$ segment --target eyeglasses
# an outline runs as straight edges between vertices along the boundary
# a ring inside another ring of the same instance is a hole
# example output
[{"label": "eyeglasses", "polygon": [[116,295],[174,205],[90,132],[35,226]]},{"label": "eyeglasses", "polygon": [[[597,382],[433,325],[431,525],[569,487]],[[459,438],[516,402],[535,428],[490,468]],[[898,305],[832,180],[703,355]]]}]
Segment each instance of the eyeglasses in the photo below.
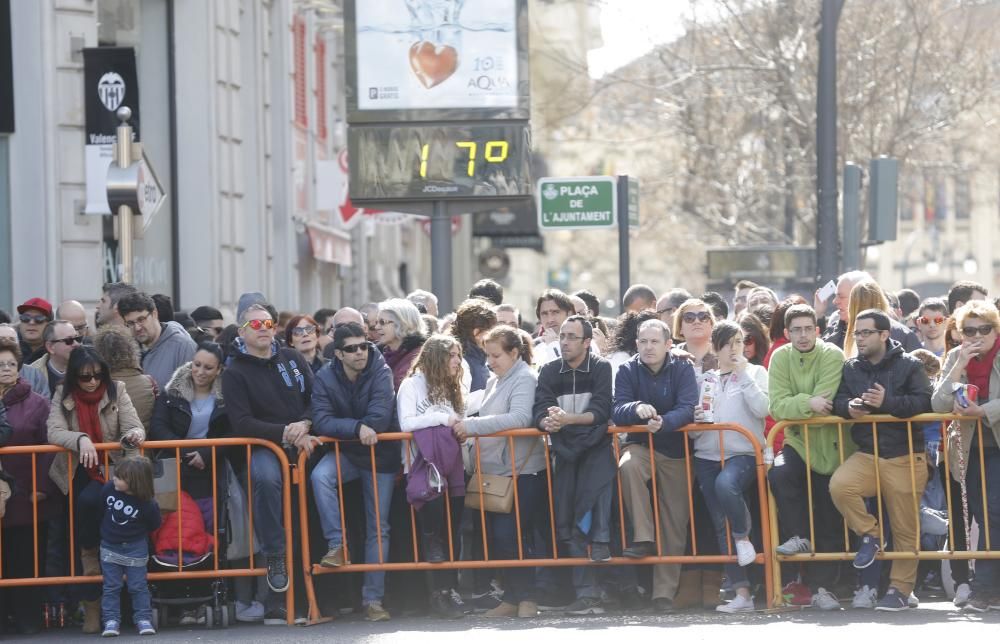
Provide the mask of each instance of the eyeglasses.
[{"label": "eyeglasses", "polygon": [[574,334],[559,334],[559,341],[575,342],[584,339],[583,336],[579,336]]},{"label": "eyeglasses", "polygon": [[682,318],[684,322],[693,323],[696,321],[705,322],[710,321],[712,318],[711,313],[703,311],[699,312],[690,312],[690,311],[683,314]]},{"label": "eyeglasses", "polygon": [[102,377],[104,372],[99,372],[91,374],[81,373],[77,376],[78,382],[86,382],[99,381]]},{"label": "eyeglasses", "polygon": [[392,320],[388,320],[380,318],[376,320],[375,325],[378,326],[385,326],[390,325],[396,323]]},{"label": "eyeglasses", "polygon": [[10,362],[6,361],[4,362],[0,362],[0,369],[8,369],[17,370],[18,366],[17,362]]},{"label": "eyeglasses", "polygon": [[972,326],[966,326],[961,329],[963,336],[970,337],[975,337],[977,333],[981,336],[988,336],[994,329],[993,325],[986,324],[988,325]]},{"label": "eyeglasses", "polygon": [[245,328],[249,327],[253,330],[258,331],[262,329],[270,330],[274,328],[275,324],[272,319],[252,319],[243,324],[241,328]]},{"label": "eyeglasses", "polygon": [[816,327],[812,325],[808,326],[800,327],[791,327],[787,329],[789,334],[790,335],[807,335],[813,332]]},{"label": "eyeglasses", "polygon": [[345,353],[352,354],[360,350],[361,351],[366,352],[369,350],[369,346],[367,342],[363,342],[344,346],[337,349]]},{"label": "eyeglasses", "polygon": [[80,337],[74,336],[75,337],[63,338],[65,339],[52,340],[52,342],[57,343],[62,343],[68,346],[73,346],[77,344],[81,344],[82,341]]},{"label": "eyeglasses", "polygon": [[129,321],[125,321],[125,326],[130,329],[133,329],[137,326],[143,325],[148,319],[151,315],[151,312],[146,314],[138,317],[133,320]]},{"label": "eyeglasses", "polygon": [[946,318],[939,315],[932,318],[927,316],[922,316],[916,319],[919,324],[926,325],[933,324],[937,326],[944,324]]},{"label": "eyeglasses", "polygon": [[85,333],[88,329],[88,324],[86,323],[82,323],[84,324],[77,325],[73,325],[74,329],[78,332],[77,333],[81,334]]},{"label": "eyeglasses", "polygon": [[315,332],[317,328],[315,325],[307,325],[302,327],[294,327],[292,330],[292,335],[297,336],[309,335]]},{"label": "eyeglasses", "polygon": [[860,330],[857,330],[852,333],[855,339],[867,338],[872,335],[880,332],[880,330],[874,329],[864,329]]},{"label": "eyeglasses", "polygon": [[42,324],[48,321],[49,318],[47,316],[43,315],[20,314],[19,318],[21,322],[27,324],[31,323],[38,324]]}]

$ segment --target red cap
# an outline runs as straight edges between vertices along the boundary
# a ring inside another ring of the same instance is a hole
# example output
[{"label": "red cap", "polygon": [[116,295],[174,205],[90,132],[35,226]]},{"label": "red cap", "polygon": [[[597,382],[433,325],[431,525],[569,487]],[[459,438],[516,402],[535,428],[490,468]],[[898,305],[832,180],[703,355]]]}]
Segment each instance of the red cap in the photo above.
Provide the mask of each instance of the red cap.
[{"label": "red cap", "polygon": [[50,320],[53,316],[53,310],[51,304],[43,298],[34,297],[29,299],[16,308],[19,315],[24,313],[29,309],[34,309],[42,311]]}]

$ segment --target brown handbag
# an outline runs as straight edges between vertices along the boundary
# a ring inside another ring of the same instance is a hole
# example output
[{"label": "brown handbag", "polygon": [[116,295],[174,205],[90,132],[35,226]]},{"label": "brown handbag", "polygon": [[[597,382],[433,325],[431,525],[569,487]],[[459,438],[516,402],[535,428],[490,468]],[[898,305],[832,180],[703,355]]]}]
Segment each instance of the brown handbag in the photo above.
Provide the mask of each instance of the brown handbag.
[{"label": "brown handbag", "polygon": [[[477,469],[472,475],[466,487],[465,507],[477,510],[483,510],[496,513],[511,513],[514,501],[514,485],[512,476],[483,474]],[[529,449],[525,459],[525,463],[534,451],[537,440]]]}]

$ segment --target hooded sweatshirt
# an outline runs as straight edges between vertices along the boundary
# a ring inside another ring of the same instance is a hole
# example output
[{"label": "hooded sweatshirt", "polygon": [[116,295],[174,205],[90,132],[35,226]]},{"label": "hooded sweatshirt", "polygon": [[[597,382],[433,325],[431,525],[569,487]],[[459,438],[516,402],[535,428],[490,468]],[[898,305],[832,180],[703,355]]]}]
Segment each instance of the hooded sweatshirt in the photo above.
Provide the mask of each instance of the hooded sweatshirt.
[{"label": "hooded sweatshirt", "polygon": [[[537,383],[535,374],[531,367],[522,360],[517,360],[501,378],[493,374],[486,383],[484,398],[477,417],[465,418],[464,425],[469,436],[487,436],[503,430],[530,427]],[[479,459],[482,473],[505,476],[512,476],[510,447],[511,439],[504,437],[479,439]],[[518,474],[533,474],[545,469],[545,451],[542,437],[534,436],[513,437]],[[474,440],[469,443],[471,463],[475,464],[476,456]]]},{"label": "hooded sweatshirt", "polygon": [[222,374],[222,390],[234,435],[265,439],[281,445],[285,426],[296,421],[312,420],[311,401],[313,386],[313,375],[307,361],[298,351],[288,348],[279,348],[276,342],[272,343],[270,358],[259,358],[248,353],[243,339],[236,339],[236,351],[231,364]]},{"label": "hooded sweatshirt", "polygon": [[[818,415],[809,407],[810,398],[821,394],[832,400],[841,382],[844,358],[843,353],[836,345],[818,339],[812,350],[803,354],[792,344],[785,344],[773,354],[768,372],[769,380],[770,414],[776,421],[808,419]],[[841,461],[840,437],[843,433],[843,456],[845,460],[856,449],[846,427],[841,433],[837,425],[810,425],[808,430],[803,430],[803,426],[788,426],[785,430],[784,448],[790,448],[806,461],[804,431],[809,431],[809,462],[812,470],[822,475],[831,475]]]},{"label": "hooded sweatshirt", "polygon": [[171,321],[162,325],[160,337],[144,354],[142,358],[142,369],[149,375],[153,377],[159,387],[163,387],[169,382],[177,368],[191,361],[197,350],[197,345],[188,333],[180,324]]}]

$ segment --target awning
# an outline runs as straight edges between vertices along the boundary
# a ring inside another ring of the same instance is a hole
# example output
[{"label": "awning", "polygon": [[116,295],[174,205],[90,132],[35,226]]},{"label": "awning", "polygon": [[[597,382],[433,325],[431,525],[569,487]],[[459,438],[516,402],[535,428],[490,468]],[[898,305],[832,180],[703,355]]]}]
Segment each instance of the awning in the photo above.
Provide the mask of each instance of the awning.
[{"label": "awning", "polygon": [[307,222],[306,226],[309,237],[313,257],[318,261],[335,264],[347,267],[352,266],[352,257],[350,235],[334,228],[313,222]]}]

